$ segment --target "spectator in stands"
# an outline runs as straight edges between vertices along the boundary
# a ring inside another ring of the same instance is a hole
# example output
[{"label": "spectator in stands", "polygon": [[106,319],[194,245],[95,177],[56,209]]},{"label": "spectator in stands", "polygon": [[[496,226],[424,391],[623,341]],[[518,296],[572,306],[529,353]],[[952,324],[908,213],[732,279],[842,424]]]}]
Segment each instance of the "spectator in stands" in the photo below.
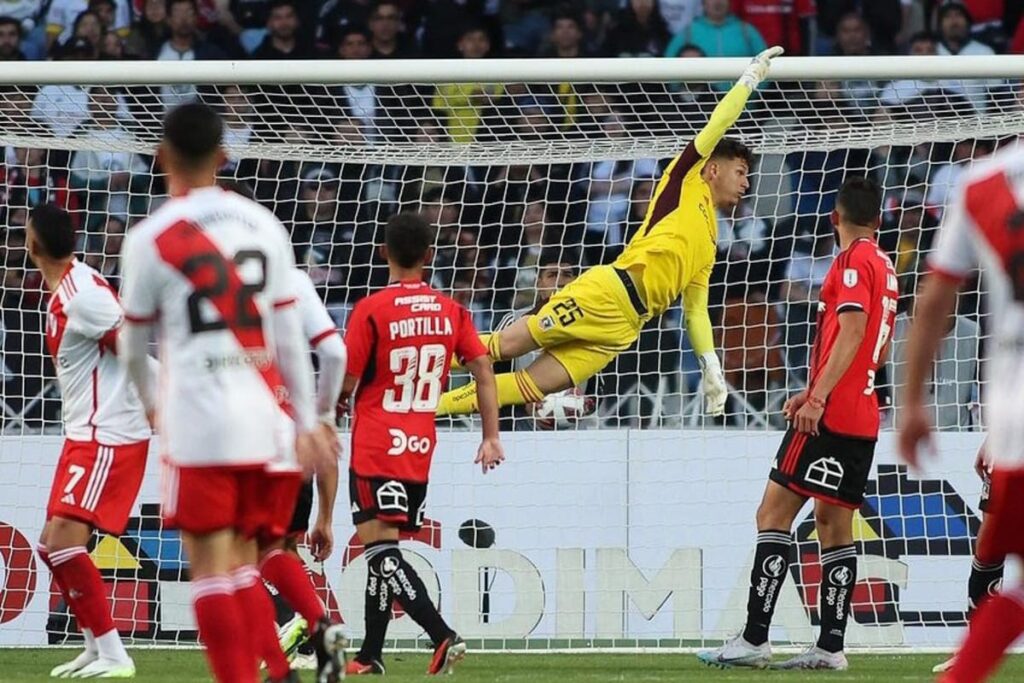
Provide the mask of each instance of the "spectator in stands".
[{"label": "spectator in stands", "polygon": [[34,116],[37,96],[39,90],[37,86],[27,86],[0,85],[0,120],[4,121],[5,128],[12,131],[20,131],[26,134],[48,134],[48,126]]},{"label": "spectator in stands", "polygon": [[374,6],[373,0],[326,0],[320,3],[308,3],[314,5],[319,5],[316,19],[315,42],[320,52],[329,52],[337,43],[340,29],[351,24],[367,25]]},{"label": "spectator in stands", "polygon": [[167,3],[163,0],[143,0],[140,18],[133,25],[126,39],[126,53],[140,59],[155,59],[170,34],[168,23]]},{"label": "spectator in stands", "polygon": [[4,189],[3,203],[9,208],[18,207],[29,209],[44,203],[52,203],[68,211],[77,224],[80,215],[78,197],[70,191],[66,174],[58,170],[53,160],[58,153],[39,148],[15,148],[11,159],[4,165],[2,174]]},{"label": "spectator in stands", "polygon": [[[776,309],[768,301],[762,288],[733,289],[726,299],[722,311],[721,325],[716,326],[716,348],[722,348],[722,364],[727,384],[738,391],[755,414],[779,427],[783,427],[779,410],[786,381],[786,365],[782,350],[782,324]],[[731,397],[732,405],[727,407],[726,412],[735,424],[744,425],[755,415],[747,414],[746,406]]]},{"label": "spectator in stands", "polygon": [[26,57],[21,48],[22,32],[21,23],[15,19],[10,17],[0,16],[0,61],[24,61]]},{"label": "spectator in stands", "polygon": [[[834,51],[835,56],[858,57],[876,54],[872,48],[869,25],[858,12],[850,12],[841,16],[836,26],[836,37]],[[842,87],[848,106],[868,112],[875,107],[878,88],[877,82],[866,80],[842,80]]]},{"label": "spectator in stands", "polygon": [[[909,277],[916,277],[916,273],[921,272],[924,266],[923,258],[931,249],[938,223],[939,212],[926,206],[924,193],[920,189],[908,187],[899,195],[887,199],[879,241],[880,246],[894,255],[893,261],[901,281]],[[913,286],[909,289],[901,287],[902,291],[913,292]]]},{"label": "spectator in stands", "polygon": [[126,222],[123,217],[111,215],[106,218],[98,233],[88,235],[83,246],[80,250],[85,252],[85,262],[105,276],[108,281],[116,290],[119,286],[120,264],[120,255],[126,228]]},{"label": "spectator in stands", "polygon": [[700,16],[703,10],[703,0],[658,0],[660,14],[665,18],[670,33],[674,35],[679,33],[695,19]]},{"label": "spectator in stands", "polygon": [[[481,128],[485,128],[492,119],[499,100],[505,92],[501,84],[480,84],[462,83],[438,86],[432,104],[435,114],[439,117],[451,141],[459,143],[468,143],[473,141]],[[464,59],[479,59],[489,56],[491,45],[489,36],[483,25],[470,25],[463,32],[458,41],[458,50]]]},{"label": "spectator in stands", "polygon": [[[272,0],[216,0],[217,18],[217,25],[211,32],[211,38],[223,46],[236,43],[244,54],[250,55],[262,44],[268,33],[267,26]],[[318,3],[306,3],[313,5]]]},{"label": "spectator in stands", "polygon": [[496,52],[500,51],[501,45],[492,43],[491,36],[496,34],[495,16],[491,13],[498,10],[499,3],[466,2],[462,0],[430,0],[432,1],[415,3],[419,16],[418,24],[409,27],[411,32],[418,36],[423,56],[430,58],[446,58],[457,57],[463,54],[460,43],[467,29],[474,26],[482,28],[487,33],[490,47]]},{"label": "spectator in stands", "polygon": [[619,11],[607,36],[604,52],[607,56],[622,57],[655,57],[663,54],[671,37],[667,23],[660,10],[657,0],[628,0],[626,6]]},{"label": "spectator in stands", "polygon": [[267,60],[290,59],[305,59],[313,56],[309,46],[301,44],[297,37],[300,25],[298,12],[294,0],[274,0],[270,3],[267,20],[267,34],[260,46],[253,53],[253,58]]},{"label": "spectator in stands", "polygon": [[[995,54],[991,47],[971,37],[972,18],[966,7],[960,2],[947,2],[938,9],[937,20],[940,41],[937,50],[939,55],[983,56]],[[986,80],[973,80],[963,86],[967,97],[978,111],[984,112],[989,107],[989,96],[992,89],[1000,84],[1000,80],[988,79]]]},{"label": "spectator in stands", "polygon": [[[78,85],[46,85],[39,89],[32,108],[32,118],[44,125],[54,136],[67,137],[89,119],[89,95],[86,89]],[[86,42],[76,41],[68,50],[62,51],[62,59],[82,59],[92,48]],[[128,110],[123,98],[118,98],[118,116],[125,119],[128,115]]]},{"label": "spectator in stands", "polygon": [[92,87],[89,92],[89,119],[75,135],[82,148],[74,153],[70,164],[72,187],[86,191],[86,207],[92,221],[98,220],[101,214],[127,215],[144,213],[147,194],[141,190],[133,195],[136,202],[135,210],[131,211],[129,205],[133,183],[138,187],[148,187],[149,162],[140,155],[125,151],[109,151],[129,148],[134,142],[134,135],[126,129],[118,115],[119,100],[116,92],[106,87]]},{"label": "spectator in stands", "polygon": [[307,271],[325,301],[337,304],[346,299],[344,267],[347,263],[342,252],[345,245],[344,232],[338,221],[340,184],[337,174],[331,168],[321,165],[312,165],[302,170],[298,199],[293,206],[290,219],[284,222],[290,230],[297,264]]},{"label": "spectator in stands", "polygon": [[[817,3],[818,25],[823,40],[821,54],[828,54],[828,50],[838,48],[842,41],[840,24],[851,14],[857,15],[864,23],[865,41],[881,54],[889,54],[895,52],[895,38],[903,26],[903,10],[900,6],[916,0],[829,0]],[[828,37],[836,39],[829,44]]]},{"label": "spectator in stands", "polygon": [[98,59],[100,52],[100,47],[104,34],[104,29],[98,15],[89,9],[80,13],[75,19],[71,41],[85,41],[90,46],[89,59]]},{"label": "spectator in stands", "polygon": [[[73,35],[77,17],[83,12],[91,8],[89,0],[51,0],[46,16],[47,45],[51,50],[54,45],[64,45]],[[131,0],[116,0],[116,6],[115,15],[110,28],[116,31],[127,31],[131,23]]]},{"label": "spectator in stands", "polygon": [[[955,431],[980,429],[980,393],[978,364],[981,329],[977,322],[965,316],[954,313],[948,320],[945,335],[941,343],[926,386],[925,405],[931,416],[931,423],[939,430]],[[909,281],[905,296],[906,311],[898,314],[894,324],[890,362],[894,404],[894,428],[899,426],[906,374],[906,348],[909,329],[914,313],[914,304],[924,278],[916,278],[917,282]]]},{"label": "spectator in stands", "polygon": [[747,22],[757,30],[767,45],[782,45],[789,55],[806,55],[809,48],[808,41],[816,11],[815,0],[790,0],[786,3],[775,0],[736,0],[731,6],[739,19]]},{"label": "spectator in stands", "polygon": [[[716,271],[720,271],[721,280],[726,288],[725,297],[737,288],[744,297],[750,286],[767,288],[769,276],[769,251],[772,229],[771,223],[766,219],[755,215],[751,201],[745,197],[729,216],[718,213],[718,226],[717,249],[719,256],[716,263]],[[718,272],[711,278],[716,281]]]},{"label": "spectator in stands", "polygon": [[690,44],[697,45],[707,57],[734,57],[753,56],[767,48],[764,40],[755,27],[739,19],[730,9],[730,0],[703,0],[703,16],[695,18],[691,23],[673,37],[665,52],[666,57],[678,57],[684,45]]},{"label": "spectator in stands", "polygon": [[376,59],[407,59],[415,57],[416,53],[404,34],[404,28],[402,10],[401,6],[397,0],[379,0],[370,15],[368,24],[371,34],[372,57]]},{"label": "spectator in stands", "polygon": [[963,172],[967,170],[973,160],[988,155],[993,148],[990,142],[981,140],[968,140],[954,142],[947,162],[943,162],[941,156],[931,168],[927,198],[927,205],[934,208],[941,214],[944,210],[948,201],[949,196]]},{"label": "spectator in stands", "polygon": [[[162,61],[186,61],[216,59],[222,59],[226,55],[220,48],[201,39],[198,33],[197,22],[198,18],[196,0],[167,0],[167,22],[170,37],[159,49],[156,59]],[[195,85],[165,85],[161,89],[161,103],[165,109],[196,99],[198,92]]]},{"label": "spectator in stands", "polygon": [[544,0],[513,0],[501,3],[501,22],[506,51],[511,55],[529,56],[538,54],[544,41],[550,32],[550,18]]},{"label": "spectator in stands", "polygon": [[241,160],[232,149],[243,147],[254,141],[258,118],[251,100],[252,92],[249,87],[240,85],[225,85],[220,90],[222,105],[221,112],[224,124],[223,140],[228,152],[228,159],[220,172],[224,174],[245,177],[255,174],[255,168]]},{"label": "spectator in stands", "polygon": [[109,32],[104,34],[100,47],[100,59],[115,61],[125,59],[125,41],[117,32]]},{"label": "spectator in stands", "polygon": [[[879,96],[880,102],[887,107],[906,107],[911,110],[920,109],[922,114],[926,111],[934,112],[938,99],[947,100],[954,97],[962,98],[965,93],[963,81],[952,80],[899,79],[891,82],[883,88]],[[938,54],[938,42],[934,35],[927,32],[920,32],[910,37],[908,52],[914,56],[933,56]],[[964,104],[970,104],[965,99]]]},{"label": "spectator in stands", "polygon": [[119,25],[118,16],[118,6],[116,0],[89,0],[88,9],[96,14],[100,21],[103,33],[121,33],[126,35],[130,28],[130,22],[132,17],[133,11],[129,12],[128,23]]},{"label": "spectator in stands", "polygon": [[548,39],[546,48],[542,51],[540,56],[564,59],[572,59],[590,56],[585,50],[583,43],[584,34],[579,16],[567,8],[562,8],[553,16],[552,26]]},{"label": "spectator in stands", "polygon": [[810,347],[817,314],[817,303],[825,277],[834,260],[835,243],[833,227],[827,217],[815,215],[809,215],[798,221],[798,231],[802,233],[786,266],[784,279],[780,291],[784,303],[787,365],[800,379],[806,376]]}]

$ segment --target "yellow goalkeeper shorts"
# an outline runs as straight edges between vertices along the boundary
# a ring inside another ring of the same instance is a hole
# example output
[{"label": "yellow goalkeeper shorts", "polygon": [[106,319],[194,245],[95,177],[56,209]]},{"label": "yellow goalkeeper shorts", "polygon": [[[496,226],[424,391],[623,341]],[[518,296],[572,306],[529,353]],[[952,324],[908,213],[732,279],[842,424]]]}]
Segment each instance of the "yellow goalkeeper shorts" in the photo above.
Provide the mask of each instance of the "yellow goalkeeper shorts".
[{"label": "yellow goalkeeper shorts", "polygon": [[604,368],[617,354],[633,345],[639,335],[646,313],[638,294],[627,289],[626,275],[605,264],[588,269],[577,279],[553,295],[536,314],[529,317],[527,323],[531,335],[538,345],[557,360],[566,369],[574,384],[581,384]]}]

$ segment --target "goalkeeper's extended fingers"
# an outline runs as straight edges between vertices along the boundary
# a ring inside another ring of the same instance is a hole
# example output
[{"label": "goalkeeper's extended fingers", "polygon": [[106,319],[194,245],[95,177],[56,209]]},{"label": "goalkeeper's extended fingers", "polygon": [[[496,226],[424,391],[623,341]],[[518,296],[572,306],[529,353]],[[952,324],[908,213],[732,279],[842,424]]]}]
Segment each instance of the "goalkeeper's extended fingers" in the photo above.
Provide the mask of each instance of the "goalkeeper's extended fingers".
[{"label": "goalkeeper's extended fingers", "polygon": [[770,61],[775,58],[782,55],[784,52],[784,47],[776,45],[768,48],[757,55],[755,59],[760,62],[770,64]]}]

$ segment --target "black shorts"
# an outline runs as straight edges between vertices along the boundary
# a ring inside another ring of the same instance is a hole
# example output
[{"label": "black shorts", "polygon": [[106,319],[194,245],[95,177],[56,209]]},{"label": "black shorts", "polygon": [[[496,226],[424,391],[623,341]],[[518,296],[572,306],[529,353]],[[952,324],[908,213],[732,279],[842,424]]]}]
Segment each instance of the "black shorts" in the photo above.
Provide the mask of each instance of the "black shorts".
[{"label": "black shorts", "polygon": [[349,485],[353,524],[359,524],[374,519],[397,525],[402,531],[415,532],[421,528],[424,519],[427,484],[382,478],[364,478],[350,470]]},{"label": "black shorts", "polygon": [[819,424],[819,436],[799,433],[792,428],[787,431],[778,450],[775,462],[769,476],[771,480],[801,495],[849,508],[856,509],[861,506],[871,468],[876,441],[835,435]]},{"label": "black shorts", "polygon": [[303,482],[298,495],[293,516],[288,529],[288,535],[306,534],[309,528],[309,521],[312,509],[313,493],[313,482],[311,479]]},{"label": "black shorts", "polygon": [[991,485],[992,481],[991,472],[986,468],[984,468],[982,476],[982,489],[979,501],[979,510],[984,513],[988,512],[990,507]]}]

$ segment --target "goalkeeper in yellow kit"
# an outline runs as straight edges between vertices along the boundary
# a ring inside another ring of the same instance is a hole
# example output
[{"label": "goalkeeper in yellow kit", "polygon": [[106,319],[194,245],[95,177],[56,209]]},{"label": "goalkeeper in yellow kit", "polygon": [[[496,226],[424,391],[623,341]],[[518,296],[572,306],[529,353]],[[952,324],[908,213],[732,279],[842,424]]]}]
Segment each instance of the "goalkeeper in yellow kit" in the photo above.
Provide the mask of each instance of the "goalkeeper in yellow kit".
[{"label": "goalkeeper in yellow kit", "polygon": [[[496,375],[499,404],[506,406],[540,401],[544,396],[584,383],[635,342],[645,322],[663,313],[682,295],[688,337],[701,365],[707,414],[722,415],[728,391],[714,346],[708,309],[708,288],[716,254],[717,223],[716,209],[732,210],[749,187],[748,175],[753,153],[739,141],[723,137],[742,112],[751,93],[768,74],[771,60],[782,53],[782,47],[773,47],[756,56],[735,85],[718,104],[705,127],[668,166],[658,184],[641,227],[613,264],[592,267],[549,299],[535,314],[524,317],[497,333],[483,336],[490,355],[493,360],[508,360],[541,348],[542,354],[524,370]],[[437,415],[467,414],[478,410],[474,383],[441,395]]]}]

